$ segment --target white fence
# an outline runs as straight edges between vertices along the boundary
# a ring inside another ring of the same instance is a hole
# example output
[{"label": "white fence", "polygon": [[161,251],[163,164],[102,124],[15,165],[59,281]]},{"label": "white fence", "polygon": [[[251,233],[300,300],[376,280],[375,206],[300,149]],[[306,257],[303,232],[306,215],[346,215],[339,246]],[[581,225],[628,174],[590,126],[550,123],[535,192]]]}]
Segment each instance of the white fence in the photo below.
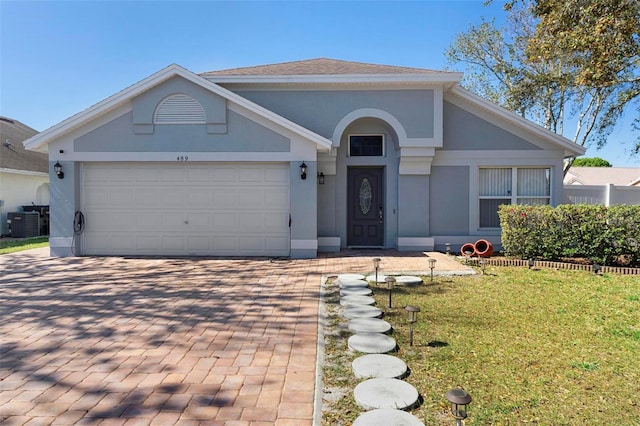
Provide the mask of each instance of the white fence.
[{"label": "white fence", "polygon": [[640,205],[640,187],[634,186],[618,186],[610,184],[611,185],[564,185],[563,203],[568,204],[602,204],[606,206],[626,204],[627,205]]}]

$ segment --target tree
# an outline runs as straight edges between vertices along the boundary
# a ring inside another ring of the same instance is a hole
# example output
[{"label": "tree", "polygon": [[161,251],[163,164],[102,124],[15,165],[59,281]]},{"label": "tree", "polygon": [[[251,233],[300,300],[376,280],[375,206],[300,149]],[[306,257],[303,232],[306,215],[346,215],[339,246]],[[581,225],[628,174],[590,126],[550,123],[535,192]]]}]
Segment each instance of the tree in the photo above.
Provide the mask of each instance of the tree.
[{"label": "tree", "polygon": [[[562,48],[554,48],[553,38],[565,35],[572,19],[565,17],[563,27],[559,24],[551,30],[544,32],[547,19],[543,17],[566,4],[569,9],[579,3],[607,3],[611,0],[517,0],[507,3],[507,24],[502,28],[496,28],[494,21],[483,21],[480,25],[470,27],[468,32],[458,35],[446,53],[450,63],[464,62],[468,66],[462,82],[463,86],[520,114],[559,134],[566,134],[565,123],[569,118],[576,118],[576,127],[573,133],[573,142],[584,146],[596,141],[601,146],[605,144],[607,136],[626,107],[638,97],[629,89],[639,82],[632,77],[637,74],[637,69],[629,66],[634,60],[625,59],[635,51],[632,47],[617,49],[615,54],[621,56],[617,63],[623,70],[618,74],[618,80],[613,80],[611,71],[607,74],[610,78],[597,78],[584,70],[589,56],[585,51],[585,44],[558,43]],[[632,16],[638,0],[621,0],[630,11],[622,17]],[[631,24],[622,27],[633,34],[637,43],[637,20],[635,28]],[[565,173],[571,165],[570,160],[565,167]],[[601,60],[603,64],[607,56],[603,54]],[[584,28],[582,32],[586,34],[590,29]],[[599,12],[611,11],[605,8]],[[607,31],[615,33],[615,28]],[[634,124],[640,128],[640,122]]]},{"label": "tree", "polygon": [[[626,108],[634,109],[632,104],[635,103],[636,119],[632,125],[636,130],[640,125],[640,2],[636,0],[537,0],[533,5],[532,14],[539,19],[536,29],[527,46],[527,55],[530,60],[536,62],[544,62],[561,56],[574,73],[574,85],[594,89],[610,89],[615,98],[604,110],[601,118],[597,124],[598,146],[603,146],[611,129]],[[640,153],[640,135],[633,149],[636,154]],[[513,3],[507,3],[507,9],[512,7]]]},{"label": "tree", "polygon": [[576,158],[573,162],[572,166],[579,167],[613,167],[608,161],[598,157],[582,157],[580,158]]}]

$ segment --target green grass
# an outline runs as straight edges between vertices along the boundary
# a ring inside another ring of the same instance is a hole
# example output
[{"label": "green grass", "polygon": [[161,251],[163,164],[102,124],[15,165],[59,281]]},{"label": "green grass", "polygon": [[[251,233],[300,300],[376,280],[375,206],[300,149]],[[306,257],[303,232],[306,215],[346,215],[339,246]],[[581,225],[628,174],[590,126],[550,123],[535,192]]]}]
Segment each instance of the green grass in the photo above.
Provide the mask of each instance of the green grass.
[{"label": "green grass", "polygon": [[48,246],[49,242],[48,237],[38,237],[34,238],[13,240],[5,240],[7,241],[0,240],[0,255],[10,253],[26,250]]},{"label": "green grass", "polygon": [[[428,425],[453,424],[452,419],[442,414],[447,405],[443,395],[452,387],[463,387],[473,396],[466,425],[518,425],[528,423],[547,425],[640,425],[640,287],[640,276],[607,275],[599,276],[587,272],[544,269],[489,267],[486,275],[435,279],[435,283],[413,288],[399,287],[394,290],[392,310],[387,308],[388,292],[373,285],[377,305],[385,311],[385,319],[392,324],[399,351],[396,355],[408,363],[411,373],[405,380],[417,387],[423,399],[422,405],[411,412]],[[415,328],[413,348],[409,346],[407,313],[403,308],[409,304],[421,307]],[[347,424],[354,418],[349,416],[324,424]],[[351,360],[359,355],[344,351],[343,359]],[[344,405],[354,398],[350,395],[342,399]],[[348,411],[359,410],[356,406],[348,406]]]}]

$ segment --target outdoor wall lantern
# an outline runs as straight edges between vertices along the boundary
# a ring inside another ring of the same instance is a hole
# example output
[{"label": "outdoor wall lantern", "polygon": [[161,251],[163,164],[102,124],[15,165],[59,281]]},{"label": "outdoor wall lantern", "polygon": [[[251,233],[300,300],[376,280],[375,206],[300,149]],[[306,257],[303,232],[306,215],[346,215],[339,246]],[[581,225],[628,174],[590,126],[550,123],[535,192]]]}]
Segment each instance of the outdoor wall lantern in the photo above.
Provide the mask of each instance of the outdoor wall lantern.
[{"label": "outdoor wall lantern", "polygon": [[449,390],[445,395],[445,398],[450,402],[451,406],[450,414],[456,419],[456,426],[462,426],[462,420],[467,418],[467,406],[472,400],[471,396],[464,390],[459,388]]},{"label": "outdoor wall lantern", "polygon": [[446,254],[449,255],[451,254],[451,243],[447,243],[445,244],[446,250]]},{"label": "outdoor wall lantern", "polygon": [[378,284],[378,272],[380,264],[381,259],[379,258],[373,258],[373,262],[375,271],[375,282],[377,286]]},{"label": "outdoor wall lantern", "polygon": [[64,177],[64,173],[62,170],[62,165],[61,165],[58,160],[54,165],[53,167],[56,175],[59,179],[63,179]]},{"label": "outdoor wall lantern", "polygon": [[534,260],[533,258],[529,258],[528,261],[528,265],[529,269],[532,269],[534,265]]},{"label": "outdoor wall lantern", "polygon": [[303,161],[301,165],[300,166],[301,178],[302,180],[306,180],[307,174],[307,166],[304,161]]},{"label": "outdoor wall lantern", "polygon": [[430,275],[430,279],[432,283],[433,281],[433,271],[435,267],[436,261],[436,259],[429,259],[429,266],[431,271]]},{"label": "outdoor wall lantern", "polygon": [[394,285],[396,281],[394,277],[386,277],[385,280],[389,294],[389,308],[392,308],[392,292]]},{"label": "outdoor wall lantern", "polygon": [[417,315],[419,311],[420,313],[420,308],[416,306],[406,305],[405,309],[408,313],[408,318],[410,325],[410,346],[413,346],[413,341],[414,323],[417,322]]},{"label": "outdoor wall lantern", "polygon": [[325,184],[325,176],[323,172],[319,172],[321,173],[318,173],[318,184],[323,185]]}]

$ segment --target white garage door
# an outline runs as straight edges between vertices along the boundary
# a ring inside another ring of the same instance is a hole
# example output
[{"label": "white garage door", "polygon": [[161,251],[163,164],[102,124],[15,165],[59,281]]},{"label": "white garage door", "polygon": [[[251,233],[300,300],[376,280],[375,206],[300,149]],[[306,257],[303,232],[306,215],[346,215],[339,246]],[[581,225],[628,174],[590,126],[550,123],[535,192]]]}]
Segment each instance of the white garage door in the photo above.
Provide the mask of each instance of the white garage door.
[{"label": "white garage door", "polygon": [[289,226],[289,170],[287,164],[243,163],[84,163],[82,170],[82,211],[85,217],[85,228],[82,236],[83,254],[110,255],[122,255],[227,256],[232,255],[255,256],[282,256],[288,254],[290,241]]}]

